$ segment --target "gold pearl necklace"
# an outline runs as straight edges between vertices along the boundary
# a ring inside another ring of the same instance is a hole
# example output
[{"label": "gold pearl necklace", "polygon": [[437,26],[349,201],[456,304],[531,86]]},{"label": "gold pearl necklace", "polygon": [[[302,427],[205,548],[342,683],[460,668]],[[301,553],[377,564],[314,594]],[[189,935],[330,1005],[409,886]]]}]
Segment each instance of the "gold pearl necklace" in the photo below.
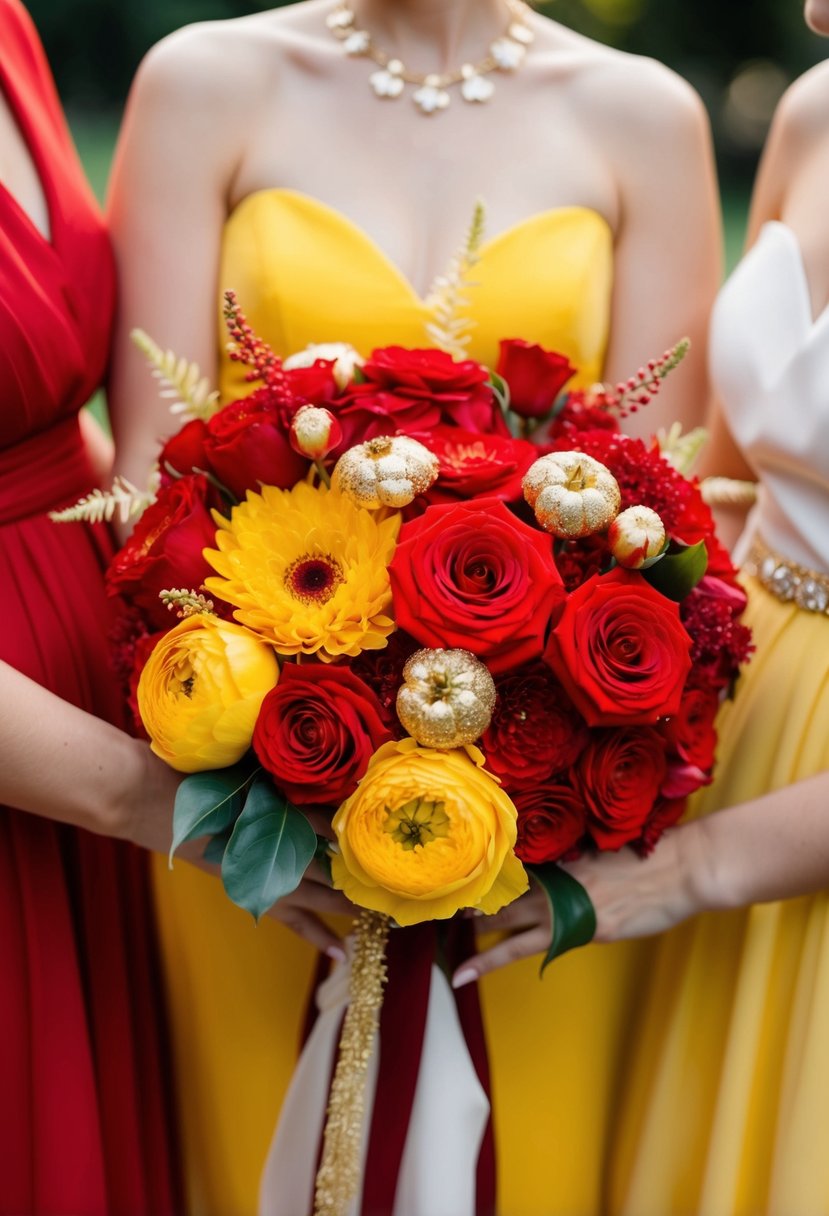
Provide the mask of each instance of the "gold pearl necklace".
[{"label": "gold pearl necklace", "polygon": [[490,45],[487,55],[476,63],[466,63],[451,72],[420,74],[409,71],[401,60],[376,47],[369,32],[358,27],[355,12],[348,2],[338,2],[327,18],[327,27],[341,43],[346,55],[357,58],[366,57],[378,66],[369,78],[369,83],[377,98],[396,99],[402,95],[407,84],[416,86],[412,99],[422,113],[429,115],[445,110],[450,104],[449,88],[459,84],[462,99],[472,104],[487,102],[492,96],[496,87],[489,77],[495,71],[512,72],[520,66],[535,36],[528,23],[529,10],[522,0],[506,0],[509,11],[509,22],[504,33]]}]

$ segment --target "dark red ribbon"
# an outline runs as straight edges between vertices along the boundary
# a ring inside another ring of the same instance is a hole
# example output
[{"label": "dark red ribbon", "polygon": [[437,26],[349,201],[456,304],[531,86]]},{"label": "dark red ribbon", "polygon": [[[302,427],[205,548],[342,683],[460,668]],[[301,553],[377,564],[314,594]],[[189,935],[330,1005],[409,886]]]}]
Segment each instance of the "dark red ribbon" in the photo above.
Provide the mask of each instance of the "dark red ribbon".
[{"label": "dark red ribbon", "polygon": [[[415,1095],[424,1040],[433,964],[440,960],[450,973],[475,952],[473,924],[459,919],[446,924],[432,923],[391,931],[387,954],[388,977],[380,1021],[380,1047],[379,1070],[370,1130],[360,1216],[391,1216]],[[490,1096],[490,1076],[483,1023],[477,985],[469,984],[454,994],[461,1027],[478,1077],[484,1091]],[[489,1117],[477,1164],[475,1216],[494,1216],[496,1184],[495,1155],[492,1121]],[[312,998],[304,1030],[306,1039],[314,1023],[316,1008]],[[314,988],[328,973],[328,959],[320,959]]]}]

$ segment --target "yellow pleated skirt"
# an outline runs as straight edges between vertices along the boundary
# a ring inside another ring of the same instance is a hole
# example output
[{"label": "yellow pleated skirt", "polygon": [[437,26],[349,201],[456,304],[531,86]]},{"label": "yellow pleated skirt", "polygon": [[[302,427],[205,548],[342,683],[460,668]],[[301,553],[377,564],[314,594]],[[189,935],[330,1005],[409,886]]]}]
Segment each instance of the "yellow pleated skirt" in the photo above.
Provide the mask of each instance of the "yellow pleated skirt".
[{"label": "yellow pleated skirt", "polygon": [[[316,959],[315,952],[275,922],[264,920],[259,926],[229,902],[218,881],[182,863],[171,873],[159,858],[155,878],[174,1041],[174,1053],[189,1216],[256,1216],[259,1182],[268,1147],[296,1059]],[[498,1216],[597,1216],[602,1210],[602,1164],[616,1130],[611,1116],[619,1095],[619,1066],[626,1057],[625,1036],[653,947],[651,943],[628,943],[614,947],[592,946],[557,961],[540,980],[537,959],[507,968],[485,981],[482,996],[492,1075],[498,1169]]]},{"label": "yellow pleated skirt", "polygon": [[[607,1211],[617,1216],[825,1216],[829,1211],[829,894],[701,917],[680,926],[661,940],[639,1013],[611,1150]],[[757,652],[741,678],[735,698],[721,711],[717,781],[694,804],[691,814],[705,814],[756,797],[829,768],[829,619],[777,601],[753,580],[748,580],[750,599],[747,621],[753,629]]]}]

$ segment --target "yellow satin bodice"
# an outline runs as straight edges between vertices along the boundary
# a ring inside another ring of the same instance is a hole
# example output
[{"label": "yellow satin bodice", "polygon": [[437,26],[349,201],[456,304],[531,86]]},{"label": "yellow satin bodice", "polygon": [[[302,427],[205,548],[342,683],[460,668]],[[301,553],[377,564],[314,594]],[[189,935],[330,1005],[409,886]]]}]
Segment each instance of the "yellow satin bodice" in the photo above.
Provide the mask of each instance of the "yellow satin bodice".
[{"label": "yellow satin bodice", "polygon": [[[248,196],[234,209],[225,226],[220,269],[221,290],[233,289],[252,327],[282,358],[313,343],[348,342],[364,355],[379,345],[428,346],[426,324],[432,317],[431,308],[367,233],[340,212],[304,194],[285,189],[266,189]],[[530,217],[483,244],[468,295],[472,327],[469,356],[491,367],[497,363],[500,338],[519,337],[565,354],[579,370],[579,383],[591,383],[600,377],[608,337],[613,269],[612,234],[606,220],[594,210],[576,206],[549,210]],[[224,355],[221,363],[220,386],[224,400],[249,392],[243,369]]]},{"label": "yellow satin bodice", "polygon": [[[156,869],[156,892],[173,1029],[190,1216],[256,1216],[259,1179],[270,1137],[293,1071],[316,957],[311,947],[268,916],[257,926],[228,899],[217,880],[183,864],[171,874],[161,858]],[[563,1216],[600,1210],[600,1165],[613,1097],[615,1070],[633,997],[641,981],[638,944],[586,949],[564,957],[539,982],[537,958],[498,972],[482,984],[483,1011],[488,1031],[499,1161],[499,1210],[506,1216]],[[250,195],[227,220],[221,251],[220,290],[234,289],[253,329],[283,357],[314,342],[349,342],[365,355],[379,345],[428,346],[429,306],[366,233],[337,211],[294,190],[270,189]],[[483,245],[469,292],[470,356],[494,367],[501,338],[520,337],[566,354],[579,370],[577,384],[600,378],[608,338],[613,271],[613,238],[607,222],[591,209],[567,206],[531,216]],[[244,369],[222,356],[220,386],[224,399],[245,394]]]}]

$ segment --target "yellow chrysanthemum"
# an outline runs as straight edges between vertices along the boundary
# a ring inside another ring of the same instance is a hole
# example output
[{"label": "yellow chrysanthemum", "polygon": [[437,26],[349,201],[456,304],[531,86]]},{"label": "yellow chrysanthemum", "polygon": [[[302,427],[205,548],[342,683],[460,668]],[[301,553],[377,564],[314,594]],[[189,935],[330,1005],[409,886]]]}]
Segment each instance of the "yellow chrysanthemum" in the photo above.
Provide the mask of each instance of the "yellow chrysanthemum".
[{"label": "yellow chrysanthemum", "polygon": [[490,915],[520,896],[528,887],[527,875],[513,852],[516,836],[516,809],[495,778],[483,769],[484,755],[474,747],[445,751],[421,748],[411,739],[386,744],[375,754],[356,792],[340,808],[332,822],[340,850],[332,858],[333,883],[357,905],[389,915],[402,926],[450,917],[462,908],[475,907]]},{"label": "yellow chrysanthemum", "polygon": [[205,557],[221,577],[211,577],[204,582],[210,593],[236,606],[234,617],[272,643],[281,654],[314,654],[324,661],[384,647],[394,627],[388,572],[402,518],[397,514],[384,519],[351,503],[342,493],[301,483],[289,491],[264,486],[261,493],[248,492],[247,500],[233,509],[230,521],[216,515],[218,550],[205,550]]},{"label": "yellow chrysanthemum", "polygon": [[273,649],[245,628],[209,615],[186,617],[158,641],[141,674],[137,694],[140,715],[151,741],[152,750],[176,770],[189,773],[225,767],[239,761],[249,748],[262,700],[278,681],[279,671]]}]

